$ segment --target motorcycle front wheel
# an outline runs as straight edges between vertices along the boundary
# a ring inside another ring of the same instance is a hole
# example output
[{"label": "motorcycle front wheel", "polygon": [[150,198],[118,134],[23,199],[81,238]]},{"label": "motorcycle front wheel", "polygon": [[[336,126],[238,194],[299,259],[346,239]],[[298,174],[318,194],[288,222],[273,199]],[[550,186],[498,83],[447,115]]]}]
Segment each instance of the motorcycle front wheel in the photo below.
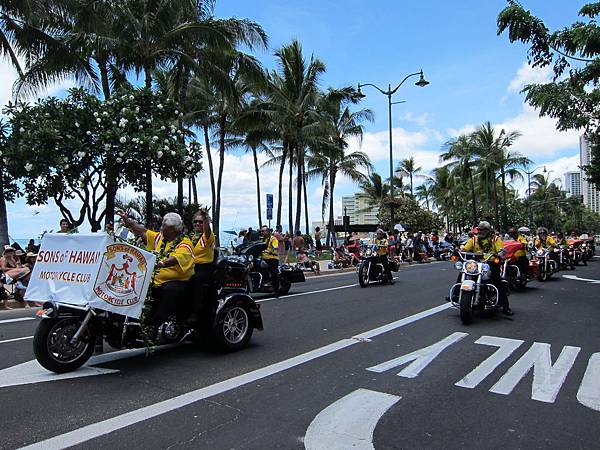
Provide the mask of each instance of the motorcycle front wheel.
[{"label": "motorcycle front wheel", "polygon": [[472,323],[473,317],[473,311],[472,307],[474,292],[472,291],[462,291],[460,297],[460,303],[459,301],[460,308],[460,315],[461,321],[464,325],[468,325]]},{"label": "motorcycle front wheel", "polygon": [[368,272],[367,268],[365,264],[363,264],[359,266],[359,267],[358,273],[359,283],[362,288],[367,287],[369,283],[369,279]]},{"label": "motorcycle front wheel", "polygon": [[76,317],[68,317],[66,318],[46,319],[41,322],[36,330],[33,340],[33,348],[36,359],[44,368],[56,373],[64,373],[73,371],[85,364],[92,355],[94,351],[95,335],[89,326],[75,343],[70,342],[80,326],[82,321]]},{"label": "motorcycle front wheel", "polygon": [[546,281],[548,277],[548,275],[545,269],[541,267],[540,268],[538,278],[539,281],[542,282]]},{"label": "motorcycle front wheel", "polygon": [[279,279],[279,286],[278,291],[279,295],[285,295],[290,291],[291,285],[290,281],[283,277]]}]

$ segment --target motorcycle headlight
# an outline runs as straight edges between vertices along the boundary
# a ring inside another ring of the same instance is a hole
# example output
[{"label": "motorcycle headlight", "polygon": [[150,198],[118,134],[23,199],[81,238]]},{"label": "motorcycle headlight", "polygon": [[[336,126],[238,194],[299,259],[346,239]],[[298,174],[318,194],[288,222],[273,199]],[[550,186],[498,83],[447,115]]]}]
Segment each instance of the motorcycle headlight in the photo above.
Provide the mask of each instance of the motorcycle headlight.
[{"label": "motorcycle headlight", "polygon": [[544,256],[544,250],[540,249],[538,250],[537,250],[536,254],[541,257]]},{"label": "motorcycle headlight", "polygon": [[366,256],[369,257],[372,255],[373,251],[371,248],[367,248],[366,252]]},{"label": "motorcycle headlight", "polygon": [[482,266],[482,272],[488,272],[490,271],[490,267],[489,264],[483,263]]},{"label": "motorcycle headlight", "polygon": [[470,274],[474,274],[478,272],[478,266],[477,262],[473,260],[470,260],[466,262],[464,266],[465,267],[465,271]]},{"label": "motorcycle headlight", "polygon": [[455,261],[455,268],[458,270],[462,270],[463,264],[461,261],[457,261],[456,263]]}]

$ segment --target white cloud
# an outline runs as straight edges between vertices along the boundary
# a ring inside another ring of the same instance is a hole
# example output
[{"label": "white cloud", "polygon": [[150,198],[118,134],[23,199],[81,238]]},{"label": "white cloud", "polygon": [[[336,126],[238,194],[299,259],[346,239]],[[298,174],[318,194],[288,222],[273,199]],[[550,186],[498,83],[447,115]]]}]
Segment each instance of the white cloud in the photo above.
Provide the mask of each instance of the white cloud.
[{"label": "white cloud", "polygon": [[551,67],[547,66],[542,68],[534,68],[526,62],[523,62],[516,75],[510,82],[507,88],[507,92],[515,93],[520,92],[525,86],[529,84],[546,83],[551,81],[552,71]]},{"label": "white cloud", "polygon": [[538,113],[535,109],[525,103],[522,110],[516,117],[508,119],[501,123],[493,124],[498,131],[502,129],[509,131],[520,131],[523,135],[516,140],[512,148],[531,159],[551,157],[557,153],[564,150],[576,150],[578,146],[580,132],[576,130],[571,130],[563,132],[556,130],[556,120],[548,117],[539,117]]},{"label": "white cloud", "polygon": [[[385,131],[365,133],[363,137],[362,148],[359,144],[358,140],[351,140],[348,152],[360,150],[367,154],[370,158],[372,162],[385,161],[389,160],[389,131]],[[409,132],[402,128],[392,128],[394,161],[411,155],[418,151],[423,149],[429,138],[426,132],[422,131],[414,132]]]},{"label": "white cloud", "polygon": [[407,112],[401,116],[401,120],[403,120],[410,123],[414,123],[422,127],[426,126],[429,120],[429,113],[424,113],[419,115],[415,115],[415,114],[411,112]]}]

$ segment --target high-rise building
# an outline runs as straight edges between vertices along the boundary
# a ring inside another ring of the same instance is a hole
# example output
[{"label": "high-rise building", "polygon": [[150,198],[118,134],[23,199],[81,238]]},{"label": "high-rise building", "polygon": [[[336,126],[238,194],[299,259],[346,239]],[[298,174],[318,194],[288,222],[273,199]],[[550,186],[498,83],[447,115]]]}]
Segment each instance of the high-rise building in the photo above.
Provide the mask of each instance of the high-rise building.
[{"label": "high-rise building", "polygon": [[[595,185],[589,182],[584,174],[581,175],[581,192],[583,196],[583,204],[589,209],[595,212],[600,212],[600,194]],[[582,167],[590,164],[591,160],[591,149],[589,145],[589,142],[585,136],[580,136],[580,164]]]},{"label": "high-rise building", "polygon": [[378,217],[379,208],[370,204],[366,195],[360,193],[356,193],[352,196],[346,196],[342,197],[342,213],[349,215],[350,225],[358,224],[365,225],[377,225],[379,222]]},{"label": "high-rise building", "polygon": [[581,182],[581,172],[577,171],[569,171],[564,174],[565,182],[565,189],[569,197],[579,197],[582,195]]}]

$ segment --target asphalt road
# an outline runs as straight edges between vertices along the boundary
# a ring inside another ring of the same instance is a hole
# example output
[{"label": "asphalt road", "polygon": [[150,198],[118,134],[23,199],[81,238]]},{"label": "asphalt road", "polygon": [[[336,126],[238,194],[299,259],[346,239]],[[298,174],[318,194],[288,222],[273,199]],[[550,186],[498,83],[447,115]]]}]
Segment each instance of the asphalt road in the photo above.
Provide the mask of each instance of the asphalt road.
[{"label": "asphalt road", "polygon": [[481,316],[469,327],[461,325],[457,312],[443,300],[457,272],[447,263],[403,267],[394,286],[372,286],[361,290],[354,273],[312,279],[294,287],[291,296],[260,300],[265,330],[254,334],[249,348],[233,354],[221,354],[184,345],[147,356],[132,356],[87,367],[65,379],[43,372],[32,359],[31,339],[37,322],[33,320],[13,321],[33,316],[31,311],[0,312],[0,402],[2,414],[0,448],[15,448],[38,443],[38,448],[195,448],[225,449],[366,448],[597,448],[600,423],[600,259],[572,272],[562,272],[546,283],[532,282],[526,292],[510,295],[515,316],[506,318],[500,314]]}]

